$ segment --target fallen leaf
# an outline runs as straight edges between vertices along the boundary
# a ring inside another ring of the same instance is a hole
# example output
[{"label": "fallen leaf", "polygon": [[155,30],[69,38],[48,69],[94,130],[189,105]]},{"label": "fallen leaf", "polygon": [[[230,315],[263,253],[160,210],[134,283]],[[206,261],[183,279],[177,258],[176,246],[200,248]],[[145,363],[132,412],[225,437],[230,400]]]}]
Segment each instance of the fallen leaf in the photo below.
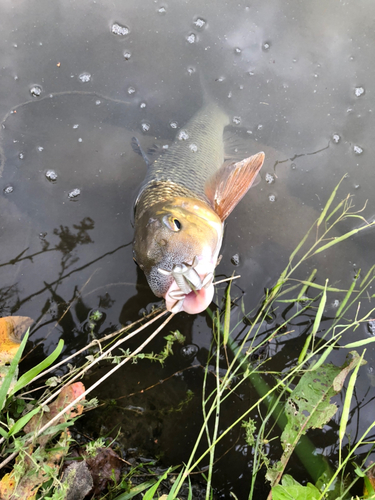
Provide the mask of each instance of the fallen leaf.
[{"label": "fallen leaf", "polygon": [[118,483],[120,479],[123,463],[117,454],[110,448],[98,448],[97,453],[94,457],[86,458],[86,462],[92,476],[94,487],[91,492],[94,496],[101,495],[107,488],[109,484],[113,484],[113,478]]},{"label": "fallen leaf", "polygon": [[26,331],[34,322],[31,318],[20,316],[10,316],[6,317],[0,318],[0,367],[11,362],[20,345],[22,336]]},{"label": "fallen leaf", "polygon": [[[49,410],[50,411],[35,415],[27,424],[24,429],[25,433],[36,432],[46,424],[80,395],[86,390],[82,382],[77,382],[75,383],[63,388],[55,401],[48,406]],[[64,422],[68,418],[73,418],[81,414],[83,410],[83,405],[79,403],[67,412],[53,424],[57,425]],[[45,445],[51,437],[49,434],[38,437],[37,441],[41,446],[45,446]]]}]

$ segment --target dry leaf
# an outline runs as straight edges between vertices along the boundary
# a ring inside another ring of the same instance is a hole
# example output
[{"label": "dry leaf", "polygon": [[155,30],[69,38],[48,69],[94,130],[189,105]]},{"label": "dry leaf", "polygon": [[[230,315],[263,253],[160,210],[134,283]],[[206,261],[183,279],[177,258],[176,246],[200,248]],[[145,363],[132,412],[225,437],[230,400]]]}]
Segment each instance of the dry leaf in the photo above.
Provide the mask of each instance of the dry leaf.
[{"label": "dry leaf", "polygon": [[11,362],[19,347],[22,336],[33,323],[35,321],[28,317],[18,316],[9,316],[7,317],[0,318],[0,366],[4,365]]}]

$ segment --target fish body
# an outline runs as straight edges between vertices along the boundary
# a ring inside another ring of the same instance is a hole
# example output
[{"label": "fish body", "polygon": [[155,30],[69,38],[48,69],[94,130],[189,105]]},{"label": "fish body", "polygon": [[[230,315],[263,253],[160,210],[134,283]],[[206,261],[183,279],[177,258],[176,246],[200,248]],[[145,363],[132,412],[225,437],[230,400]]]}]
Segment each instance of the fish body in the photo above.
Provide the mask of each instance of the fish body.
[{"label": "fish body", "polygon": [[179,131],[173,144],[150,165],[135,204],[135,216],[134,259],[145,273],[148,282],[155,295],[165,297],[167,308],[174,312],[181,310],[191,313],[199,313],[207,307],[213,298],[212,278],[222,243],[224,220],[250,187],[263,163],[264,154],[260,153],[241,162],[225,162],[223,132],[230,119],[214,102],[204,107]]}]

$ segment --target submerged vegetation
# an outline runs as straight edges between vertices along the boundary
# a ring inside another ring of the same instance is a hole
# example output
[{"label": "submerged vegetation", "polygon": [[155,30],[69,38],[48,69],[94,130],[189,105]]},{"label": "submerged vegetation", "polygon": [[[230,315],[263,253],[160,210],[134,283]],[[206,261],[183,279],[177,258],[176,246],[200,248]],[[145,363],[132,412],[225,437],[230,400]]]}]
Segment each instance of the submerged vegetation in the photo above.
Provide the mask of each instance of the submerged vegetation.
[{"label": "submerged vegetation", "polygon": [[[174,464],[173,468],[161,471],[156,464],[127,463],[112,451],[110,442],[104,438],[88,443],[72,459],[72,449],[75,444],[70,428],[81,413],[97,405],[97,401],[84,399],[100,384],[127,362],[142,359],[163,362],[172,353],[175,342],[185,342],[180,332],[168,333],[164,350],[160,354],[146,353],[146,346],[166,325],[173,315],[162,311],[154,311],[140,321],[102,339],[95,339],[81,351],[56,363],[63,347],[61,340],[54,352],[41,363],[18,378],[18,365],[27,341],[27,333],[19,347],[15,340],[9,357],[3,361],[0,394],[1,422],[1,468],[7,472],[0,483],[0,498],[40,498],[67,499],[77,484],[83,484],[80,499],[90,492],[91,497],[125,500],[132,498],[162,499],[193,498],[192,473],[200,472],[205,482],[205,499],[215,498],[213,475],[220,444],[234,428],[240,429],[253,456],[252,478],[248,488],[248,499],[256,499],[256,482],[269,481],[269,499],[280,500],[303,498],[308,500],[327,499],[375,498],[374,476],[368,458],[374,450],[375,419],[355,441],[347,440],[347,425],[359,371],[366,362],[366,349],[375,340],[375,336],[348,343],[348,333],[374,320],[374,309],[361,306],[364,298],[370,303],[375,296],[371,288],[375,278],[375,266],[356,275],[348,290],[316,281],[317,269],[313,270],[307,280],[300,280],[295,277],[301,264],[322,252],[329,252],[333,247],[373,224],[368,224],[361,211],[355,211],[350,194],[337,204],[338,184],[318,219],[291,255],[286,267],[275,285],[266,291],[262,302],[255,311],[245,312],[240,300],[234,300],[229,281],[221,310],[208,311],[212,319],[213,333],[211,346],[204,371],[202,394],[203,425],[197,430],[196,441],[185,464]],[[301,349],[281,371],[269,370],[267,356],[260,355],[267,347],[292,335],[298,320],[308,315],[309,320],[305,329]],[[338,456],[334,464],[319,453],[310,438],[309,429],[323,429],[338,411],[335,396],[340,393],[343,402],[338,423]],[[224,430],[221,426],[221,413],[232,396],[245,386],[257,392],[256,400]],[[121,347],[125,342],[166,314],[166,318],[148,339],[132,352]],[[115,364],[104,376],[87,389],[78,380],[90,369],[102,360]],[[297,481],[288,465],[292,456],[298,456],[306,471],[302,482]],[[333,235],[337,225],[354,218],[363,225],[338,237]],[[100,488],[95,481],[95,469],[103,471],[103,463],[109,464],[106,480]],[[332,353],[343,350],[347,359],[340,367],[331,363]],[[88,354],[86,364],[78,368],[66,364],[82,353]],[[289,310],[276,325],[270,321],[283,306]],[[335,299],[337,303],[331,317],[327,317],[327,306]],[[68,367],[64,376],[51,375],[63,364]],[[281,452],[277,459],[269,451],[274,444]],[[93,331],[101,314],[94,314],[91,319]],[[184,412],[185,401],[177,408]],[[38,388],[36,381],[40,379],[44,381]],[[361,446],[366,452],[359,454]]]}]

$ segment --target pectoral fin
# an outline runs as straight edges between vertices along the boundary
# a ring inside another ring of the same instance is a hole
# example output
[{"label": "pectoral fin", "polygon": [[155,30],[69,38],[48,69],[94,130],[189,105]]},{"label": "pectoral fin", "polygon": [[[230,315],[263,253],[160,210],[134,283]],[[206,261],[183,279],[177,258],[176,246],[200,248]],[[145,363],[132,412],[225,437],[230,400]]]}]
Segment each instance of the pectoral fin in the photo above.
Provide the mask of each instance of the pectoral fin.
[{"label": "pectoral fin", "polygon": [[213,208],[223,222],[243,197],[254,182],[257,175],[263,164],[265,156],[263,152],[257,154],[236,163],[224,164],[213,178],[206,184],[206,194]]}]

